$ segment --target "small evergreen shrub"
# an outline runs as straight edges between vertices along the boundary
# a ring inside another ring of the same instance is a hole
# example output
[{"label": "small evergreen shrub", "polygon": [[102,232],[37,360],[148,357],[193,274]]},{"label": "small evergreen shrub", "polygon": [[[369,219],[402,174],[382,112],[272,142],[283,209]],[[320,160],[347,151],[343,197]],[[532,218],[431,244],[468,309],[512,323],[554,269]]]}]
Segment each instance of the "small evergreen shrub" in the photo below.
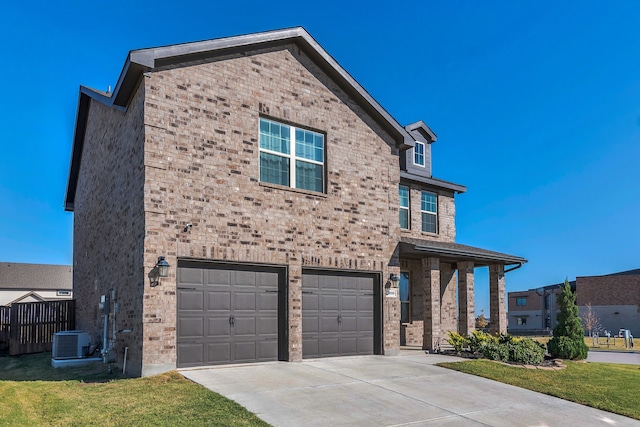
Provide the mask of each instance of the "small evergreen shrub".
[{"label": "small evergreen shrub", "polygon": [[503,344],[491,342],[487,342],[482,348],[481,351],[484,357],[493,360],[501,361],[505,362],[509,360],[509,348],[507,344]]},{"label": "small evergreen shrub", "polygon": [[468,346],[468,341],[467,337],[464,336],[455,332],[449,332],[449,337],[448,341],[454,348],[454,349],[457,353],[461,353],[462,352],[464,348]]},{"label": "small evergreen shrub", "polygon": [[472,353],[476,353],[480,351],[483,346],[488,342],[488,335],[479,330],[474,330],[472,334],[468,338],[468,342],[469,348]]},{"label": "small evergreen shrub", "polygon": [[558,302],[560,307],[560,312],[557,317],[558,322],[553,332],[553,338],[548,342],[547,347],[549,352],[553,357],[557,357],[565,359],[579,360],[587,358],[588,348],[584,341],[584,333],[578,313],[578,308],[576,304],[576,296],[572,291],[567,279],[565,283],[561,293],[558,298]]},{"label": "small evergreen shrub", "polygon": [[512,341],[509,345],[509,360],[518,363],[533,365],[541,364],[544,360],[545,350],[543,345],[531,339],[521,339]]},{"label": "small evergreen shrub", "polygon": [[554,337],[554,338],[548,342],[548,352],[554,357],[563,358],[561,359],[579,360],[586,359],[588,354],[588,348],[583,340],[578,341],[565,336]]}]

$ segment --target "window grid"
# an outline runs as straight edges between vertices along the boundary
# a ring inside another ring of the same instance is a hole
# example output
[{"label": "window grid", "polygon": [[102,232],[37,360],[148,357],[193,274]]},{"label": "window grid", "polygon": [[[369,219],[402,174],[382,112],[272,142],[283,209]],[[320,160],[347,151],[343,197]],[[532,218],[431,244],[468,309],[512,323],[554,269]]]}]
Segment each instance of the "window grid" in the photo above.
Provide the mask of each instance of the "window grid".
[{"label": "window grid", "polygon": [[526,306],[526,297],[519,297],[517,298],[516,299],[516,306]]},{"label": "window grid", "polygon": [[410,201],[409,188],[405,186],[400,186],[399,189],[400,206],[399,211],[399,215],[400,227],[403,229],[409,229],[410,219],[410,210],[409,212]]},{"label": "window grid", "polygon": [[[259,145],[260,157],[260,181],[296,188],[320,192],[324,192],[324,135],[265,119],[260,119],[260,141]],[[294,141],[294,149],[291,150],[290,141]]]},{"label": "window grid", "polygon": [[414,153],[414,163],[415,165],[424,166],[425,164],[424,151],[424,144],[420,142],[416,141],[414,147],[413,151]]},{"label": "window grid", "polygon": [[421,208],[422,232],[437,233],[437,194],[425,191],[422,191],[421,196]]}]

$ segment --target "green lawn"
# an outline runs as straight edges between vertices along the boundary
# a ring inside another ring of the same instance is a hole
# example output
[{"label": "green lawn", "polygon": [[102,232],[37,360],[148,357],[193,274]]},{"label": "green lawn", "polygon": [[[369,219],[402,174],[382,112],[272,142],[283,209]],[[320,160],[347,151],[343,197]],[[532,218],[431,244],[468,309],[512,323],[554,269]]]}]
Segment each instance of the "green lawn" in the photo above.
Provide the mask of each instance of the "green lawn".
[{"label": "green lawn", "polygon": [[0,357],[0,426],[82,426],[86,425],[113,426],[127,425],[144,426],[269,426],[238,404],[186,379],[175,371],[151,377],[127,379],[119,378],[117,374],[108,374],[106,365],[99,363],[87,367],[54,369],[50,367],[50,353],[13,357]]},{"label": "green lawn", "polygon": [[561,398],[600,409],[634,418],[640,419],[640,406],[637,401],[640,394],[640,366],[615,364],[577,362],[565,361],[566,369],[554,371],[526,369],[510,366],[486,360],[469,361],[437,364],[443,367],[483,377]]}]

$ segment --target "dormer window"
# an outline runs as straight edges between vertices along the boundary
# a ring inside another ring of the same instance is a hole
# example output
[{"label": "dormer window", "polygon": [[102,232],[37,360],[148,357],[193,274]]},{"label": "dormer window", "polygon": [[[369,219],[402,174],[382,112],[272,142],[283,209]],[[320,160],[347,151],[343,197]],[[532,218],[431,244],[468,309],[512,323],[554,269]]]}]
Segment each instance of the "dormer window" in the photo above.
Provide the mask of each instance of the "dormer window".
[{"label": "dormer window", "polygon": [[416,141],[415,144],[413,151],[414,149],[414,157],[413,161],[415,165],[421,166],[424,167],[425,165],[425,144],[421,142]]}]

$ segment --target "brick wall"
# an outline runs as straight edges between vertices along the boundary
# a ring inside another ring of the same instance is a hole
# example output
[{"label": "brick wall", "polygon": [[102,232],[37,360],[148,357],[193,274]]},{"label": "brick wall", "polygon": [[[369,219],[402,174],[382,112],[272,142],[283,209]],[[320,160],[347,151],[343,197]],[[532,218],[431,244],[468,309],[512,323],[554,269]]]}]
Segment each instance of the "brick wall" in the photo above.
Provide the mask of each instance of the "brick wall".
[{"label": "brick wall", "polygon": [[578,306],[584,306],[589,303],[593,306],[636,305],[640,305],[640,275],[612,275],[608,276],[598,276],[576,277],[576,286],[577,302]]},{"label": "brick wall", "polygon": [[[122,361],[124,347],[128,346],[128,372],[139,373],[141,369],[143,332],[142,325],[142,298],[146,281],[143,265],[143,242],[144,236],[143,191],[144,185],[143,168],[143,114],[144,88],[140,87],[126,113],[111,109],[98,102],[91,101],[74,207],[74,266],[73,270],[74,296],[77,301],[77,329],[90,330],[93,344],[101,343],[103,320],[98,308],[101,295],[109,294],[115,288],[120,311],[115,316],[115,330],[131,329],[132,333],[116,335],[120,361]],[[109,340],[113,329],[109,328]]]},{"label": "brick wall", "polygon": [[[456,237],[455,218],[455,206],[454,193],[446,190],[437,190],[415,183],[409,183],[403,181],[402,185],[409,187],[410,193],[410,230],[401,229],[402,236],[438,241],[449,242],[454,242]],[[438,202],[438,233],[432,233],[422,232],[421,197],[422,190],[437,194]]]},{"label": "brick wall", "polygon": [[[294,45],[284,48],[272,48],[148,74],[143,83],[145,90],[145,168],[144,205],[146,228],[144,247],[144,271],[149,271],[162,254],[173,267],[183,257],[289,265],[290,309],[299,305],[300,265],[381,272],[385,278],[392,269],[388,266],[397,243],[398,227],[398,152],[392,139]],[[258,125],[260,114],[326,133],[327,194],[320,194],[259,183]],[[144,308],[144,366],[175,364],[175,267],[159,287],[145,287]],[[385,299],[385,353],[397,350],[399,340],[397,322],[394,329],[386,329],[386,319],[399,319],[399,302]],[[301,358],[300,310],[293,309],[290,318],[290,360]],[[187,222],[194,225],[186,234],[181,231]]]},{"label": "brick wall", "polygon": [[[401,260],[401,270],[409,273],[410,287],[410,322],[402,325],[403,343],[410,346],[422,346],[424,329],[424,287],[429,285],[422,283],[422,260]],[[439,322],[440,332],[439,337],[446,339],[449,331],[458,331],[458,309],[456,300],[457,288],[456,264],[440,263],[440,291],[439,295],[440,305]]]}]

